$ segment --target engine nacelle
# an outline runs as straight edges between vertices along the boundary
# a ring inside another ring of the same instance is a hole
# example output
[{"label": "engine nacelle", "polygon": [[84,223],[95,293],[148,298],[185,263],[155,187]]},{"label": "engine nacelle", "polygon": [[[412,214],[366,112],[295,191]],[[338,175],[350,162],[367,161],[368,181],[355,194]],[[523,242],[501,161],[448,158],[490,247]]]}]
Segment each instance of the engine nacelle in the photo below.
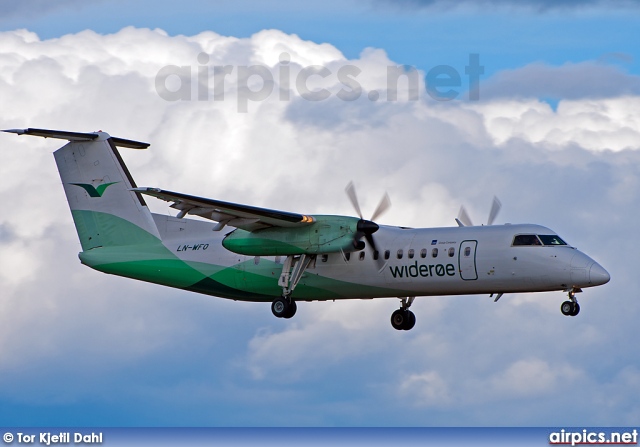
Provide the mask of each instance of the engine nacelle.
[{"label": "engine nacelle", "polygon": [[225,248],[235,253],[252,256],[267,256],[334,253],[342,251],[349,252],[360,250],[364,248],[364,242],[354,240],[357,230],[358,218],[339,216],[314,216],[315,223],[308,225],[290,228],[275,227],[258,230],[251,232],[241,229],[237,229],[227,235],[222,243]]}]

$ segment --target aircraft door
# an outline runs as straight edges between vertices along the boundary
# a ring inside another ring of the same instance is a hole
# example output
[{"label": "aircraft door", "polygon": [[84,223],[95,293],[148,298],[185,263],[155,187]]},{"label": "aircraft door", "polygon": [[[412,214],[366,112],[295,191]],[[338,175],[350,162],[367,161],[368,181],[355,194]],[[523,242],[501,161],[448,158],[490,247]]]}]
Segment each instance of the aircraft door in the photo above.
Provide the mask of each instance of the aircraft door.
[{"label": "aircraft door", "polygon": [[458,254],[459,271],[462,280],[477,280],[478,278],[476,267],[476,255],[477,241],[473,240],[462,241]]}]

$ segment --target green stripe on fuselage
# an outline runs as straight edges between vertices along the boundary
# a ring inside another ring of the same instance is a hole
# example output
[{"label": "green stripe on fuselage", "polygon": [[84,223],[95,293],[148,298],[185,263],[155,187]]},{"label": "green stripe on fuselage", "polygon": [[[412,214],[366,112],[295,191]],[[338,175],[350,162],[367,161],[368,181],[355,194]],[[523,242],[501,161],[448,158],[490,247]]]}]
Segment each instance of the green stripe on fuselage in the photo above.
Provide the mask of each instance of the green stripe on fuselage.
[{"label": "green stripe on fuselage", "polygon": [[[88,220],[96,222],[101,226],[96,230],[108,234],[104,239],[112,244],[117,243],[122,245],[100,246],[80,252],[79,256],[83,264],[102,272],[219,297],[249,301],[270,301],[282,294],[282,288],[278,286],[278,279],[282,270],[282,264],[263,258],[257,266],[253,259],[228,266],[220,265],[213,262],[206,263],[178,258],[176,253],[167,248],[159,239],[128,221],[116,216],[99,212],[73,210],[74,220]],[[362,285],[319,276],[311,269],[306,272],[293,294],[294,299],[305,300],[322,300],[361,297],[393,296],[398,293],[390,289]],[[219,259],[226,250],[220,246],[220,256],[213,255],[212,260]]]}]

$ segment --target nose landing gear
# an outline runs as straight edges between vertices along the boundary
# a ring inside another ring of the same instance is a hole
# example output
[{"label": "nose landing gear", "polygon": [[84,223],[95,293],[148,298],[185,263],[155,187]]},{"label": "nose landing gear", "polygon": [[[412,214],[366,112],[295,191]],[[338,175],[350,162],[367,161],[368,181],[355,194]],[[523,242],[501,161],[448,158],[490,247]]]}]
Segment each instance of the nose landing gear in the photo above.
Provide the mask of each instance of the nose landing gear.
[{"label": "nose landing gear", "polygon": [[568,316],[576,316],[580,311],[580,306],[577,301],[575,297],[575,292],[581,292],[581,289],[571,289],[568,293],[569,300],[563,302],[560,309],[563,315]]},{"label": "nose landing gear", "polygon": [[401,299],[401,308],[393,312],[391,318],[391,323],[395,330],[408,330],[412,329],[415,325],[416,321],[415,315],[409,308],[416,297],[406,297]]}]

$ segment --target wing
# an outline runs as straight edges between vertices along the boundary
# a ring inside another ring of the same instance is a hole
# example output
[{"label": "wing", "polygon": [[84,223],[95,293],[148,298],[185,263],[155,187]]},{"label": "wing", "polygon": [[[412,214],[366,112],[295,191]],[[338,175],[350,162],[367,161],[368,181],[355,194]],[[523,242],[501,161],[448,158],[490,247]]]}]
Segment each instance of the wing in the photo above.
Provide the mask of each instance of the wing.
[{"label": "wing", "polygon": [[284,227],[289,228],[307,225],[314,223],[314,218],[310,216],[294,213],[268,209],[204,198],[189,195],[155,188],[142,187],[131,190],[154,197],[172,203],[171,207],[180,211],[177,217],[181,218],[188,214],[195,215],[218,222],[214,230],[219,231],[227,225],[250,231],[273,227]]}]

